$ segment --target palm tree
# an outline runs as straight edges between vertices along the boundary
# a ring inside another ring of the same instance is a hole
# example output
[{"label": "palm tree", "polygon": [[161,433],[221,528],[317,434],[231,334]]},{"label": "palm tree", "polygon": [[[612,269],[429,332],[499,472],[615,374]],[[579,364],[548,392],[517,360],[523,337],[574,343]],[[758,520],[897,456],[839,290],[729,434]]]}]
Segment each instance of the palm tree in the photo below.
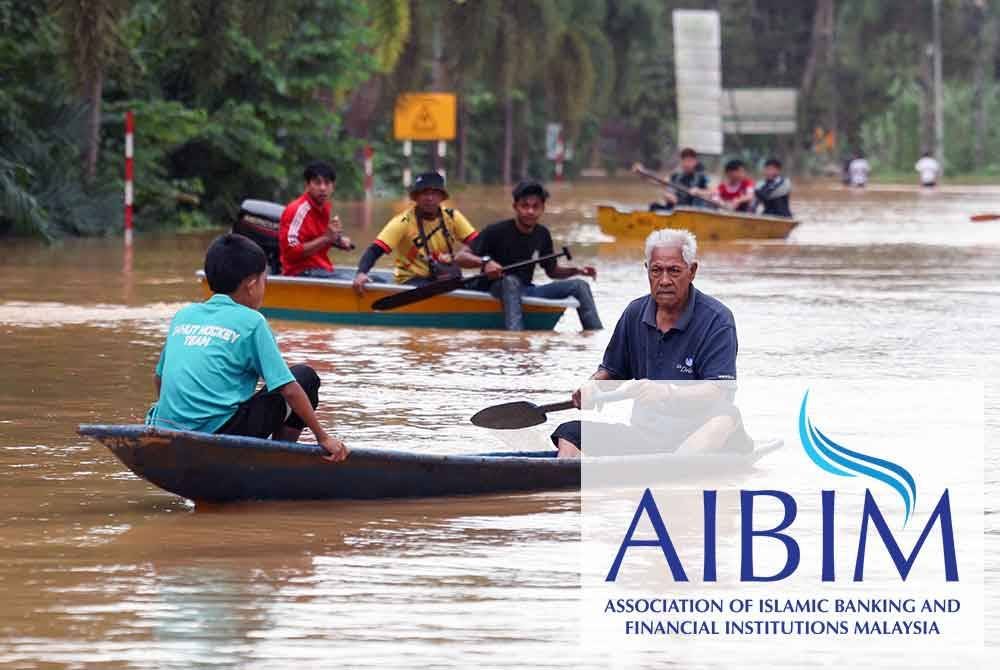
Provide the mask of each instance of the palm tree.
[{"label": "palm tree", "polygon": [[101,113],[105,71],[119,44],[117,27],[128,6],[126,0],[59,0],[56,4],[57,11],[62,21],[67,42],[67,52],[81,97],[88,109],[83,155],[83,169],[85,182],[91,183],[95,177],[100,143]]},{"label": "palm tree", "polygon": [[443,18],[447,27],[447,34],[454,37],[449,41],[459,69],[468,76],[476,72],[500,93],[504,110],[503,179],[508,185],[512,180],[512,163],[515,128],[515,100],[520,90],[530,85],[539,71],[547,66],[552,47],[552,37],[558,30],[560,23],[556,4],[547,0],[481,0],[477,2],[460,2],[448,3]]},{"label": "palm tree", "polygon": [[607,11],[604,0],[589,0],[582,2],[571,0],[559,0],[560,25],[552,41],[552,51],[543,77],[551,114],[566,126],[566,139],[572,141],[579,132],[580,124],[588,112],[595,117],[604,117],[614,87],[616,67],[615,53],[600,27]]}]

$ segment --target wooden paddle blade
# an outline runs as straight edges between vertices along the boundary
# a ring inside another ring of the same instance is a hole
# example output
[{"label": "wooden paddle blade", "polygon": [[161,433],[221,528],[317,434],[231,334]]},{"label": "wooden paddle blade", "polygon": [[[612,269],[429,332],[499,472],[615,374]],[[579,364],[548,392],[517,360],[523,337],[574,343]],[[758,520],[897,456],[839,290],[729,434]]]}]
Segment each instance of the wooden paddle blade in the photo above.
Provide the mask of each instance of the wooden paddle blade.
[{"label": "wooden paddle blade", "polygon": [[544,423],[547,419],[544,409],[528,401],[516,401],[486,408],[481,410],[471,417],[471,422],[476,426],[495,429],[514,429],[530,427]]},{"label": "wooden paddle blade", "polygon": [[445,293],[462,288],[466,282],[466,278],[459,277],[451,279],[447,279],[433,282],[409,290],[391,294],[372,302],[372,308],[377,311],[394,309],[417,302]]},{"label": "wooden paddle blade", "polygon": [[971,221],[976,222],[992,221],[1000,219],[1000,214],[977,214],[970,217]]}]

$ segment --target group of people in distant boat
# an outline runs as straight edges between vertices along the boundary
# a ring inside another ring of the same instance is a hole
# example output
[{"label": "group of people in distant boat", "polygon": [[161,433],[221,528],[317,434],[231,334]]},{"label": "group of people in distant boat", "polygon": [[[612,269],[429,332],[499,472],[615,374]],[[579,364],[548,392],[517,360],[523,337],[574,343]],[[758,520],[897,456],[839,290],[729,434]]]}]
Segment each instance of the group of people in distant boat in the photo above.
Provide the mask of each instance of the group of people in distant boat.
[{"label": "group of people in distant boat", "polygon": [[669,211],[676,207],[701,207],[792,218],[790,206],[791,181],[782,174],[782,164],[780,160],[772,157],[765,162],[762,179],[756,183],[749,177],[744,162],[737,159],[729,160],[724,167],[724,178],[714,189],[710,187],[710,179],[706,174],[696,151],[690,148],[681,150],[679,169],[671,174],[668,180],[657,178],[636,165],[633,170],[666,186],[662,201],[651,203],[650,211]]},{"label": "group of people in distant boat", "polygon": [[[447,205],[448,194],[444,177],[434,171],[418,175],[409,190],[412,205],[388,221],[362,256],[356,269],[335,268],[328,252],[332,249],[352,249],[352,242],[344,233],[339,218],[330,212],[337,176],[331,164],[315,161],[304,170],[304,192],[284,208],[279,228],[279,249],[282,275],[349,280],[358,294],[364,294],[366,284],[392,281],[416,286],[461,276],[463,269],[479,269],[483,278],[471,288],[488,292],[502,301],[507,330],[524,330],[522,300],[528,296],[552,299],[575,298],[579,305],[577,309],[583,330],[600,330],[602,326],[589,284],[578,277],[597,278],[594,266],[561,265],[555,257],[538,263],[552,281],[542,285],[534,284],[535,264],[505,273],[505,267],[534,257],[553,256],[552,235],[541,222],[550,193],[537,181],[522,181],[512,190],[513,217],[477,230],[459,210]],[[372,270],[383,255],[391,255],[395,266],[392,278]]]}]

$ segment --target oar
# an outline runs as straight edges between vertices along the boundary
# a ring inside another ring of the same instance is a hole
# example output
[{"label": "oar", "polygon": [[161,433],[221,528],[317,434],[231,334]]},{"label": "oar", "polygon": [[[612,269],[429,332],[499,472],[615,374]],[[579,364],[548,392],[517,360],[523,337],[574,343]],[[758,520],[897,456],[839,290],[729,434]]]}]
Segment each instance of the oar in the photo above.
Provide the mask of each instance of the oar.
[{"label": "oar", "polygon": [[696,195],[689,190],[670,181],[665,180],[654,174],[644,169],[640,164],[636,163],[633,167],[633,171],[640,175],[657,183],[672,189],[693,199],[705,203],[711,209],[720,209],[720,206],[716,203]]},{"label": "oar", "polygon": [[[462,288],[488,275],[483,273],[467,277],[457,277],[435,281],[406,291],[402,291],[376,300],[372,304],[373,310],[390,310],[424,300],[445,293]],[[561,252],[526,260],[503,267],[501,273],[507,273],[514,270],[561,257],[572,260],[570,250],[564,246]]]},{"label": "oar", "polygon": [[[471,423],[479,427],[498,429],[513,429],[524,428],[542,424],[547,420],[546,413],[571,409],[575,407],[574,402],[570,400],[546,405],[537,405],[528,401],[515,401],[484,408],[471,417]],[[643,384],[654,383],[647,380],[636,380],[624,384],[616,389],[608,391],[593,390],[592,401],[601,404],[634,398]]]},{"label": "oar", "polygon": [[980,222],[991,221],[1000,219],[1000,214],[988,213],[990,214],[979,214],[970,216],[971,221],[976,222]]},{"label": "oar", "polygon": [[573,400],[543,405],[539,405],[526,401],[516,401],[493,406],[481,410],[471,417],[471,422],[478,427],[497,429],[514,429],[530,427],[544,423],[548,412],[562,411],[574,408]]}]

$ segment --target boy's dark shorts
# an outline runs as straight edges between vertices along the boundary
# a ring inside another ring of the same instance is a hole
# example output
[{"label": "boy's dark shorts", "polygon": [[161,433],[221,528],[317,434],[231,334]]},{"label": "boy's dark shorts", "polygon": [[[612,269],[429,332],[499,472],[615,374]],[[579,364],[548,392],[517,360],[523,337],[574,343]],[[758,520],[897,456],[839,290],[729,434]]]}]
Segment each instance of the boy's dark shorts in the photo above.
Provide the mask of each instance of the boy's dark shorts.
[{"label": "boy's dark shorts", "polygon": [[[262,389],[241,404],[231,418],[216,432],[220,434],[236,435],[263,438],[268,438],[285,426],[300,430],[305,427],[303,420],[291,410],[278,389],[271,391]],[[292,366],[290,370],[298,383],[303,388],[314,410],[318,405],[318,392],[320,385],[320,380],[317,374],[310,366],[301,364]]]}]

